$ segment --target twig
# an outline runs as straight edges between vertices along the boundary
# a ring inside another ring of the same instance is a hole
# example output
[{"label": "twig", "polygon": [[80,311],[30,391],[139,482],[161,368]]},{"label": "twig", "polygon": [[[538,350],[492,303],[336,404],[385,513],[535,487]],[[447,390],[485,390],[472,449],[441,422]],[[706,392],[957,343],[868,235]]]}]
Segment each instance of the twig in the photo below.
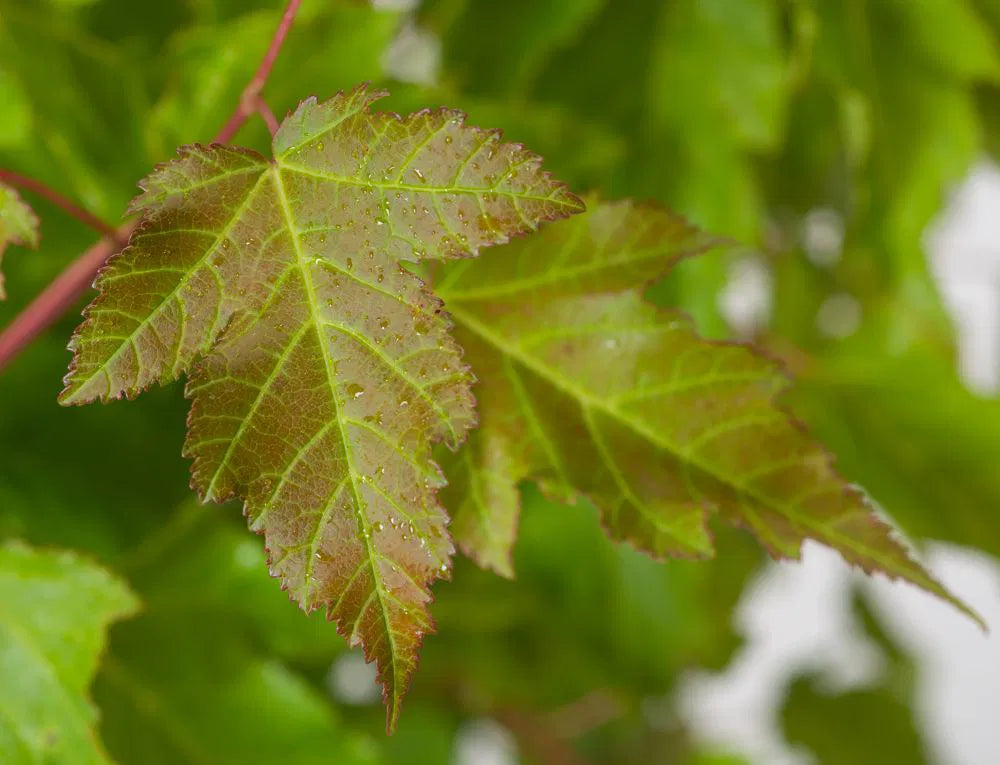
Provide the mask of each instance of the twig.
[{"label": "twig", "polygon": [[[118,228],[108,231],[109,236],[92,246],[50,283],[0,334],[0,372],[25,347],[67,311],[87,290],[97,273],[111,255],[123,248],[138,225],[137,221],[130,221]],[[262,103],[260,96],[300,5],[302,0],[289,0],[269,47],[251,81],[244,90],[239,103],[230,118],[214,139],[214,143],[224,143],[230,140],[251,115],[257,111]]]},{"label": "twig", "polygon": [[217,143],[225,143],[229,141],[252,114],[258,111],[259,97],[267,80],[301,3],[301,0],[289,0],[269,47],[253,77],[242,93],[239,103],[231,116],[213,141]]},{"label": "twig", "polygon": [[102,220],[57,191],[35,179],[24,176],[10,170],[0,169],[0,180],[12,186],[19,187],[39,195],[61,208],[70,215],[103,235],[114,237],[118,235],[116,228]]}]

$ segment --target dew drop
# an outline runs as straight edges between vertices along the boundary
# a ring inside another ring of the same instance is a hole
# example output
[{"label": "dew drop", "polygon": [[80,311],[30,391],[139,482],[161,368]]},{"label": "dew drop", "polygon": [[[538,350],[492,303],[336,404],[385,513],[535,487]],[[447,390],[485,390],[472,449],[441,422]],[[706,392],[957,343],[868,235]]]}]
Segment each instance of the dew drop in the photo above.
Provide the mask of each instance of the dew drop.
[{"label": "dew drop", "polygon": [[378,533],[378,532],[382,532],[384,528],[384,526],[381,521],[379,521],[375,523],[374,522],[373,527],[374,531]]},{"label": "dew drop", "polygon": [[325,243],[326,239],[326,235],[325,233],[321,233],[318,238],[320,243]]},{"label": "dew drop", "polygon": [[413,168],[413,173],[422,183],[426,183],[426,179],[424,175],[421,170],[417,168]]},{"label": "dew drop", "polygon": [[325,146],[324,142],[321,141],[317,143],[317,147],[318,151],[322,152],[323,151]]},{"label": "dew drop", "polygon": [[414,332],[418,335],[422,335],[426,334],[429,330],[429,326],[426,322],[422,320],[417,320],[414,325]]},{"label": "dew drop", "polygon": [[349,270],[353,270],[354,265],[353,260],[352,258],[348,257],[345,262],[345,267]]},{"label": "dew drop", "polygon": [[399,403],[399,407],[402,408],[408,407],[409,403],[408,399],[403,398],[405,399],[400,399]]},{"label": "dew drop", "polygon": [[444,138],[444,142],[447,144],[451,144],[453,140],[453,139],[450,135],[446,135]]},{"label": "dew drop", "polygon": [[387,221],[385,218],[381,217],[376,217],[375,220],[376,225],[380,226],[384,226],[387,225]]},{"label": "dew drop", "polygon": [[359,399],[365,392],[364,387],[356,383],[351,383],[346,388],[346,392],[348,396],[354,399]]},{"label": "dew drop", "polygon": [[390,323],[387,318],[381,316],[378,320],[378,325],[379,329],[384,330],[388,328]]},{"label": "dew drop", "polygon": [[377,270],[376,279],[378,283],[382,283],[384,280],[384,270],[382,267],[378,267]]}]

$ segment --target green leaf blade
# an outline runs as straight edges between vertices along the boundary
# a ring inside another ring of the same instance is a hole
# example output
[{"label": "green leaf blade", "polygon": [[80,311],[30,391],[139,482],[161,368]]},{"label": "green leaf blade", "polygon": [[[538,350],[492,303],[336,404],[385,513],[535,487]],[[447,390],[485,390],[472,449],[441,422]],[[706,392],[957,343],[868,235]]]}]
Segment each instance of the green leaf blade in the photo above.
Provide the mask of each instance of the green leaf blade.
[{"label": "green leaf blade", "polygon": [[0,754],[5,762],[52,761],[71,763],[110,763],[93,730],[96,714],[86,695],[105,641],[105,631],[112,622],[131,615],[139,608],[137,600],[122,583],[97,566],[68,553],[38,551],[16,542],[8,542],[0,548],[0,594],[3,604],[0,614],[0,671],[5,679],[5,692],[0,694]]},{"label": "green leaf blade", "polygon": [[[685,252],[697,252],[712,241],[690,236],[669,212],[621,203],[594,207],[591,212],[472,263],[459,264],[458,277],[444,272],[439,289],[457,324],[457,334],[480,381],[482,431],[473,438],[473,455],[502,449],[510,466],[509,482],[533,477],[560,496],[587,495],[598,507],[610,533],[656,556],[706,557],[714,553],[706,517],[713,512],[750,529],[775,557],[798,558],[802,542],[810,537],[837,549],[853,565],[913,582],[973,615],[917,564],[874,513],[862,493],[848,485],[833,469],[830,457],[776,401],[788,384],[779,366],[746,346],[701,340],[686,318],[644,302],[640,289],[656,272],[663,273]],[[493,545],[478,554],[482,539],[509,540],[516,517],[509,504],[497,507],[495,519],[481,514],[474,524],[463,516],[475,509],[459,505],[455,525],[458,543],[482,563],[492,566],[499,552]],[[646,226],[662,232],[664,241],[642,259],[629,234]],[[615,272],[604,291],[591,279],[546,279],[546,263],[554,272],[593,275]],[[537,272],[527,279],[518,265],[529,262]],[[490,284],[463,296],[462,284]],[[628,274],[619,266],[638,262],[646,265]],[[491,536],[481,533],[492,522],[497,527]],[[488,283],[478,269],[492,275]]]}]

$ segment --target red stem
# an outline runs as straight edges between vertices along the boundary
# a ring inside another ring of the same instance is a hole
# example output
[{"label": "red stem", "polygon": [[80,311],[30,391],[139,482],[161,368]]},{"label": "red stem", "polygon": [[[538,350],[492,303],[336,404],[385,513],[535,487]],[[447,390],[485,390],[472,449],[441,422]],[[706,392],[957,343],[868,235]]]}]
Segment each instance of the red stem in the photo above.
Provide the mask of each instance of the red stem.
[{"label": "red stem", "polygon": [[19,187],[39,195],[61,208],[70,215],[103,235],[115,237],[118,233],[115,227],[105,222],[60,193],[35,179],[24,176],[10,170],[0,169],[0,181],[4,181],[9,185]]},{"label": "red stem", "polygon": [[[86,251],[47,286],[0,334],[0,372],[25,347],[67,311],[87,290],[97,273],[109,257],[123,248],[138,224],[136,220],[129,222],[114,230],[99,220],[101,232],[110,234]],[[240,101],[232,115],[212,142],[227,143],[254,112],[261,108],[260,93],[265,85],[302,0],[289,0],[269,47],[252,79],[242,93]],[[58,195],[45,187],[37,188],[31,179],[22,179],[33,185],[21,184],[26,188],[31,188],[69,211],[71,207],[89,216],[67,200],[68,206],[57,200]],[[264,109],[274,118],[265,104]]]},{"label": "red stem", "polygon": [[289,0],[269,47],[252,79],[241,95],[240,101],[230,118],[214,139],[214,143],[226,143],[231,139],[247,120],[258,108],[258,98],[265,85],[278,55],[290,29],[302,0]]}]

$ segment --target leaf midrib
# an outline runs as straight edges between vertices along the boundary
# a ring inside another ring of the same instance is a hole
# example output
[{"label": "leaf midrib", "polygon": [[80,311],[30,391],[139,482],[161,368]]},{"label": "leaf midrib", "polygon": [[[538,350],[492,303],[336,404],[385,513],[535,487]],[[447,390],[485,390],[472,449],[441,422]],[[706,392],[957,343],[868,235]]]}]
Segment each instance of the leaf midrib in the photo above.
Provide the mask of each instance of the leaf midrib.
[{"label": "leaf midrib", "polygon": [[[337,393],[335,378],[322,329],[323,323],[318,312],[318,301],[307,259],[304,253],[281,174],[283,168],[276,162],[271,168],[277,194],[293,246],[306,291],[310,318],[317,336],[318,347],[323,360],[325,371],[343,448],[354,501],[355,515],[361,529],[361,537],[372,574],[374,589],[378,595],[381,616],[390,648],[390,658],[392,666],[393,686],[390,714],[394,718],[399,689],[396,641],[385,603],[382,581],[377,564],[377,554],[372,545],[370,528],[364,512],[365,507],[358,484],[358,476],[353,464],[350,442],[345,429],[341,403]],[[357,616],[356,628],[364,615],[363,609]]]}]

